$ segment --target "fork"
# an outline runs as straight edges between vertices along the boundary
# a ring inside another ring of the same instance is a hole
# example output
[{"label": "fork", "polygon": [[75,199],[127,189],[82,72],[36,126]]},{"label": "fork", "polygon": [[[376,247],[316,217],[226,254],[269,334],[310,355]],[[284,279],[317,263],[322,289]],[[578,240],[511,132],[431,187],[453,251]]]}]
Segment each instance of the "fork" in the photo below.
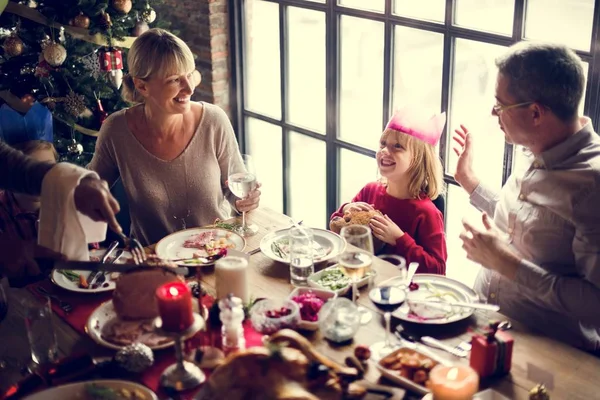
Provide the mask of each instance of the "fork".
[{"label": "fork", "polygon": [[117,233],[125,243],[125,245],[129,247],[133,257],[134,263],[138,265],[142,264],[148,258],[143,247],[139,241],[132,236],[128,237],[121,231]]},{"label": "fork", "polygon": [[71,304],[64,301],[58,297],[54,295],[53,295],[44,288],[38,285],[37,290],[38,292],[46,297],[51,299],[57,302],[60,308],[66,313],[70,313],[73,309],[72,305]]}]

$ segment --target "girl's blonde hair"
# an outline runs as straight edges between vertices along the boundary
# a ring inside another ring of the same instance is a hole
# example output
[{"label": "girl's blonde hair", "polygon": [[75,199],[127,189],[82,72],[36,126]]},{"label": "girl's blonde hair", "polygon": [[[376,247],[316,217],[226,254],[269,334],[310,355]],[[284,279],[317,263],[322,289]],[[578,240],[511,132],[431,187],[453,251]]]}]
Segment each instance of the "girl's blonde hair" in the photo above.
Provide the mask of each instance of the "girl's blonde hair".
[{"label": "girl's blonde hair", "polygon": [[193,54],[184,41],[166,30],[155,28],[149,30],[138,37],[133,43],[128,52],[127,61],[129,73],[124,76],[121,94],[124,100],[131,103],[144,103],[144,98],[135,88],[133,78],[146,79],[156,76],[163,77],[184,72],[191,72],[195,70],[195,62]]},{"label": "girl's blonde hair", "polygon": [[11,146],[26,155],[30,155],[37,151],[42,150],[47,150],[51,151],[55,159],[58,159],[58,154],[55,147],[54,147],[53,143],[47,141],[41,140],[30,140],[26,141],[13,144]]},{"label": "girl's blonde hair", "polygon": [[[412,156],[412,160],[407,173],[409,182],[408,187],[409,193],[412,198],[420,198],[425,195],[434,201],[444,190],[443,167],[434,146],[427,143],[414,137],[392,129],[386,129],[381,136],[381,141],[385,140],[389,135],[394,135],[399,144],[410,150]],[[387,185],[387,180],[382,177],[381,182]]]}]

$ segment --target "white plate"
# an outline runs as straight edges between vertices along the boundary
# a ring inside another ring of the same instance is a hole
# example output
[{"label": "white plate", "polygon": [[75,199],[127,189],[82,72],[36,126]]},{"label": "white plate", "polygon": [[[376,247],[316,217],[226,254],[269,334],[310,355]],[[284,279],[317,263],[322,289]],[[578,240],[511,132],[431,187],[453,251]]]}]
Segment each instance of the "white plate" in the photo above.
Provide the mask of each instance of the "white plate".
[{"label": "white plate", "polygon": [[[324,275],[330,273],[333,268],[339,268],[338,264],[334,264],[334,265],[312,274],[308,278],[308,283],[310,287],[327,290],[332,290],[328,288],[323,286],[322,286],[317,283]],[[351,284],[349,284],[344,287],[340,289],[334,291],[338,296],[342,296],[347,293],[351,286]],[[368,283],[370,275],[366,276],[357,282],[357,288],[363,287]],[[375,272],[371,270],[370,274],[374,274]]]},{"label": "white plate", "polygon": [[[51,279],[53,283],[62,288],[70,291],[82,293],[99,293],[115,290],[115,281],[110,279],[110,273],[107,277],[106,282],[108,282],[108,286],[106,287],[101,286],[94,289],[90,288],[88,289],[79,287],[78,282],[70,280],[56,269],[54,269],[51,275]],[[117,262],[117,264],[123,264],[127,262],[127,260],[132,258],[131,252],[125,251],[121,257]],[[95,249],[90,251],[90,257],[102,257],[106,251],[105,249]],[[72,270],[72,272],[88,277],[92,272],[88,271]],[[117,249],[112,254],[116,253]]]},{"label": "white plate", "polygon": [[[451,295],[445,295],[444,298],[449,300],[469,303],[478,302],[478,295],[469,287],[459,282],[441,275],[429,274],[416,274],[412,281],[420,285],[418,291],[434,293],[451,293]],[[402,306],[393,313],[393,316],[402,320],[418,324],[435,325],[446,324],[459,321],[468,318],[474,313],[474,309],[455,307],[452,314],[443,318],[429,319],[419,318],[411,313],[408,303],[406,301]],[[432,288],[435,292],[430,292]]]},{"label": "white plate", "polygon": [[[112,324],[118,321],[118,318],[114,309],[112,300],[103,303],[94,310],[88,319],[85,328],[88,335],[97,343],[105,347],[116,350],[122,349],[126,345],[122,345],[110,342],[104,339],[102,335],[103,330]],[[149,346],[152,350],[156,350],[170,347],[174,344],[173,340],[159,345]]]},{"label": "white plate", "polygon": [[63,385],[51,388],[34,394],[27,397],[22,400],[53,400],[57,399],[66,400],[79,400],[92,398],[86,394],[86,386],[93,384],[110,388],[117,391],[123,389],[136,393],[136,399],[145,400],[158,400],[156,394],[146,387],[142,385],[133,382],[120,380],[92,380],[90,381],[80,382]]},{"label": "white plate", "polygon": [[[155,251],[158,257],[165,260],[184,259],[193,258],[194,254],[201,250],[197,249],[183,247],[184,242],[194,235],[214,231],[216,238],[225,238],[234,245],[233,250],[243,251],[246,245],[245,239],[237,233],[228,230],[217,228],[192,228],[173,233],[160,240],[156,246]],[[215,264],[211,263],[198,265],[179,263],[180,265],[188,267],[205,266]]]},{"label": "white plate", "polygon": [[[335,258],[345,250],[346,242],[342,237],[335,233],[327,230],[315,228],[311,228],[313,235],[313,240],[315,243],[315,248],[322,252],[322,255],[314,257],[314,262],[323,262]],[[289,228],[276,231],[268,234],[264,236],[260,243],[260,248],[262,253],[273,260],[284,263],[289,264],[289,254],[285,259],[275,254],[272,248],[272,243],[288,239]]]}]

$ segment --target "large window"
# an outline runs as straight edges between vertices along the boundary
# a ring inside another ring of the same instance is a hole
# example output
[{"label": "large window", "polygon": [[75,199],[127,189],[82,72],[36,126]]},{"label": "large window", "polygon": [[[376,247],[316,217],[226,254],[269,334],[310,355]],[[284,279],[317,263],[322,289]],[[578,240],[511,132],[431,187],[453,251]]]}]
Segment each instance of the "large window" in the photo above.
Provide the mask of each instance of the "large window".
[{"label": "large window", "polygon": [[452,178],[457,159],[452,149],[451,131],[463,123],[474,133],[476,145],[475,167],[479,175],[487,184],[499,189],[513,170],[527,163],[523,150],[506,144],[497,122],[489,113],[493,104],[496,72],[494,59],[513,43],[522,40],[545,40],[563,43],[577,51],[589,71],[586,99],[581,106],[585,114],[595,117],[598,112],[598,95],[600,56],[596,40],[599,14],[591,0],[231,0],[235,63],[234,77],[237,91],[235,123],[241,138],[242,149],[257,158],[259,178],[263,183],[263,203],[315,227],[326,228],[329,216],[341,203],[349,201],[364,184],[378,178],[374,156],[383,127],[393,110],[406,105],[417,105],[432,112],[447,111],[448,121],[439,148],[447,182],[445,219],[449,254],[447,274],[470,284],[478,269],[465,259],[458,236],[462,228],[461,219],[477,220],[480,214],[469,205],[468,198]]}]

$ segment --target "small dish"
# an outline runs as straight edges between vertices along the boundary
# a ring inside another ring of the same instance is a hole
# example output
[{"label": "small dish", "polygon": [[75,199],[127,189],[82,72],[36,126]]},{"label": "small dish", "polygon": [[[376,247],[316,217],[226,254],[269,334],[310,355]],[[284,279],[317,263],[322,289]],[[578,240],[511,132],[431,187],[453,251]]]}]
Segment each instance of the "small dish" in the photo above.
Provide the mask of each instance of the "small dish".
[{"label": "small dish", "polygon": [[[308,278],[308,283],[310,287],[327,290],[335,292],[338,296],[342,296],[347,293],[351,286],[351,282],[344,274],[338,265],[339,264],[334,264],[334,265],[312,274]],[[346,283],[343,287],[337,288],[337,286],[325,285],[319,282],[329,274],[340,274],[340,280]],[[365,286],[369,281],[372,276],[376,275],[375,271],[371,270],[368,274],[357,283],[358,288]]]},{"label": "small dish", "polygon": [[[336,298],[338,295],[334,292],[329,290],[306,287],[296,287],[289,295],[288,299],[293,300],[294,297],[302,295],[308,293],[313,293],[317,297],[323,301],[323,306],[329,301]],[[309,331],[316,331],[319,327],[318,317],[316,321],[309,321],[301,318],[297,325],[298,328]],[[300,304],[300,313],[302,316],[302,307]],[[317,310],[317,314],[321,310]]]},{"label": "small dish", "polygon": [[[266,299],[258,302],[250,309],[250,318],[254,329],[263,334],[271,334],[285,328],[295,329],[300,319],[299,307],[297,303],[289,299]],[[285,315],[277,316],[270,316],[269,313],[273,312],[277,314],[284,310],[289,310],[289,313],[286,311]]]}]

